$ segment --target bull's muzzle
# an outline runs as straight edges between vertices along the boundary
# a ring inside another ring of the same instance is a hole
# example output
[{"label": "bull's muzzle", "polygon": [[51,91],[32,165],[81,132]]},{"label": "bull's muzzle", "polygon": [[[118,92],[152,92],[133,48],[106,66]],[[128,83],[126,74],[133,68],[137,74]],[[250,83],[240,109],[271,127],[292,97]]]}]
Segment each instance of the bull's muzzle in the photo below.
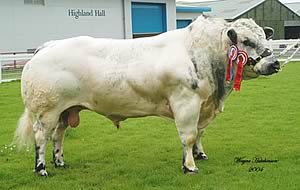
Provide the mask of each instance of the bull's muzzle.
[{"label": "bull's muzzle", "polygon": [[275,73],[279,73],[277,72],[281,71],[281,66],[279,62],[279,61],[276,60],[276,61],[272,63],[264,64],[258,72],[258,74],[263,75],[271,75]]},{"label": "bull's muzzle", "polygon": [[281,70],[281,66],[279,62],[280,61],[276,61],[270,65],[270,69],[273,75],[273,73],[275,73],[279,72]]}]

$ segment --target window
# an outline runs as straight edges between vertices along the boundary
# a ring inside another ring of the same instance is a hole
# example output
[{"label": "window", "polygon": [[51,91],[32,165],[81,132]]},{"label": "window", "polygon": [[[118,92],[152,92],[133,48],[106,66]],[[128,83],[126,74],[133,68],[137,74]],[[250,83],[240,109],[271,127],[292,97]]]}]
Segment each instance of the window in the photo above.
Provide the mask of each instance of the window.
[{"label": "window", "polygon": [[24,0],[24,4],[27,5],[43,5],[44,7],[45,3],[45,0]]}]

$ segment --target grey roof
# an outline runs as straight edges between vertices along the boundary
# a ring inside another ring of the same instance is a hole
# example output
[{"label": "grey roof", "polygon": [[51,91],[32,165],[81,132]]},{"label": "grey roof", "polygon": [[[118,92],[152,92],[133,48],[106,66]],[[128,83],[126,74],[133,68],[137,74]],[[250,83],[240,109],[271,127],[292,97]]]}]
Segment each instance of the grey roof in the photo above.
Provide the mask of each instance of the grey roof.
[{"label": "grey roof", "polygon": [[[257,6],[265,1],[266,0],[210,0],[195,2],[191,2],[182,0],[178,0],[177,2],[177,6],[187,6],[206,7],[210,7],[212,12],[208,12],[204,14],[216,17],[220,17],[231,20],[234,19],[239,16]],[[300,15],[300,3],[287,3],[289,4],[285,4],[285,5],[299,15]]]},{"label": "grey roof", "polygon": [[227,19],[233,19],[242,14],[265,1],[263,0],[214,0],[209,0],[207,1],[195,2],[191,2],[177,1],[177,5],[181,6],[182,5],[194,6],[201,7],[211,7],[211,12],[205,14],[210,15],[216,17],[221,17]]},{"label": "grey roof", "polygon": [[293,3],[285,3],[285,5],[296,13],[300,16],[300,2],[297,2]]}]

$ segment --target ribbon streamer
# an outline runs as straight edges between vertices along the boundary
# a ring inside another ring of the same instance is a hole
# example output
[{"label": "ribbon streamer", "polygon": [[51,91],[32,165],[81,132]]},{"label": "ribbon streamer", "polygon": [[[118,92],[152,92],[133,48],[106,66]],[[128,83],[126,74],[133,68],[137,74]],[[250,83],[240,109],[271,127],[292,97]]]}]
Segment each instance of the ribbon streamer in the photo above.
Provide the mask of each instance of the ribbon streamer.
[{"label": "ribbon streamer", "polygon": [[246,52],[244,51],[239,50],[238,52],[237,59],[237,68],[234,84],[234,90],[239,91],[240,91],[241,81],[242,81],[243,65],[245,65],[246,64],[248,60],[248,56]]},{"label": "ribbon streamer", "polygon": [[232,62],[236,60],[238,53],[238,49],[236,45],[231,45],[228,51],[228,57],[229,59],[228,64],[226,77],[226,81],[231,81],[233,77],[232,66]]}]

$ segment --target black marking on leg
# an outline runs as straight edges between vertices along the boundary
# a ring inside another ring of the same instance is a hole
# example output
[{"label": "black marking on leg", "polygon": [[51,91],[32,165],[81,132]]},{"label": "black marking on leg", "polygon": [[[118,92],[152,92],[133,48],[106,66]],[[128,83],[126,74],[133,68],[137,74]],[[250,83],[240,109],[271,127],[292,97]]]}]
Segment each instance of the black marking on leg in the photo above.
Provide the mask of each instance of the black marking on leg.
[{"label": "black marking on leg", "polygon": [[35,154],[36,152],[35,157],[35,169],[37,166],[39,158],[39,154],[40,146],[35,145]]},{"label": "black marking on leg", "polygon": [[198,152],[198,148],[196,144],[194,144],[192,150],[194,156],[198,154],[199,150]]},{"label": "black marking on leg", "polygon": [[40,163],[36,166],[35,171],[38,172],[42,170],[45,170],[45,165],[42,163]]},{"label": "black marking on leg", "polygon": [[53,152],[53,160],[54,164],[56,160],[56,156],[54,150]]},{"label": "black marking on leg", "polygon": [[199,153],[195,155],[194,154],[194,159],[199,160],[208,160],[208,158],[206,154],[202,152]]}]

